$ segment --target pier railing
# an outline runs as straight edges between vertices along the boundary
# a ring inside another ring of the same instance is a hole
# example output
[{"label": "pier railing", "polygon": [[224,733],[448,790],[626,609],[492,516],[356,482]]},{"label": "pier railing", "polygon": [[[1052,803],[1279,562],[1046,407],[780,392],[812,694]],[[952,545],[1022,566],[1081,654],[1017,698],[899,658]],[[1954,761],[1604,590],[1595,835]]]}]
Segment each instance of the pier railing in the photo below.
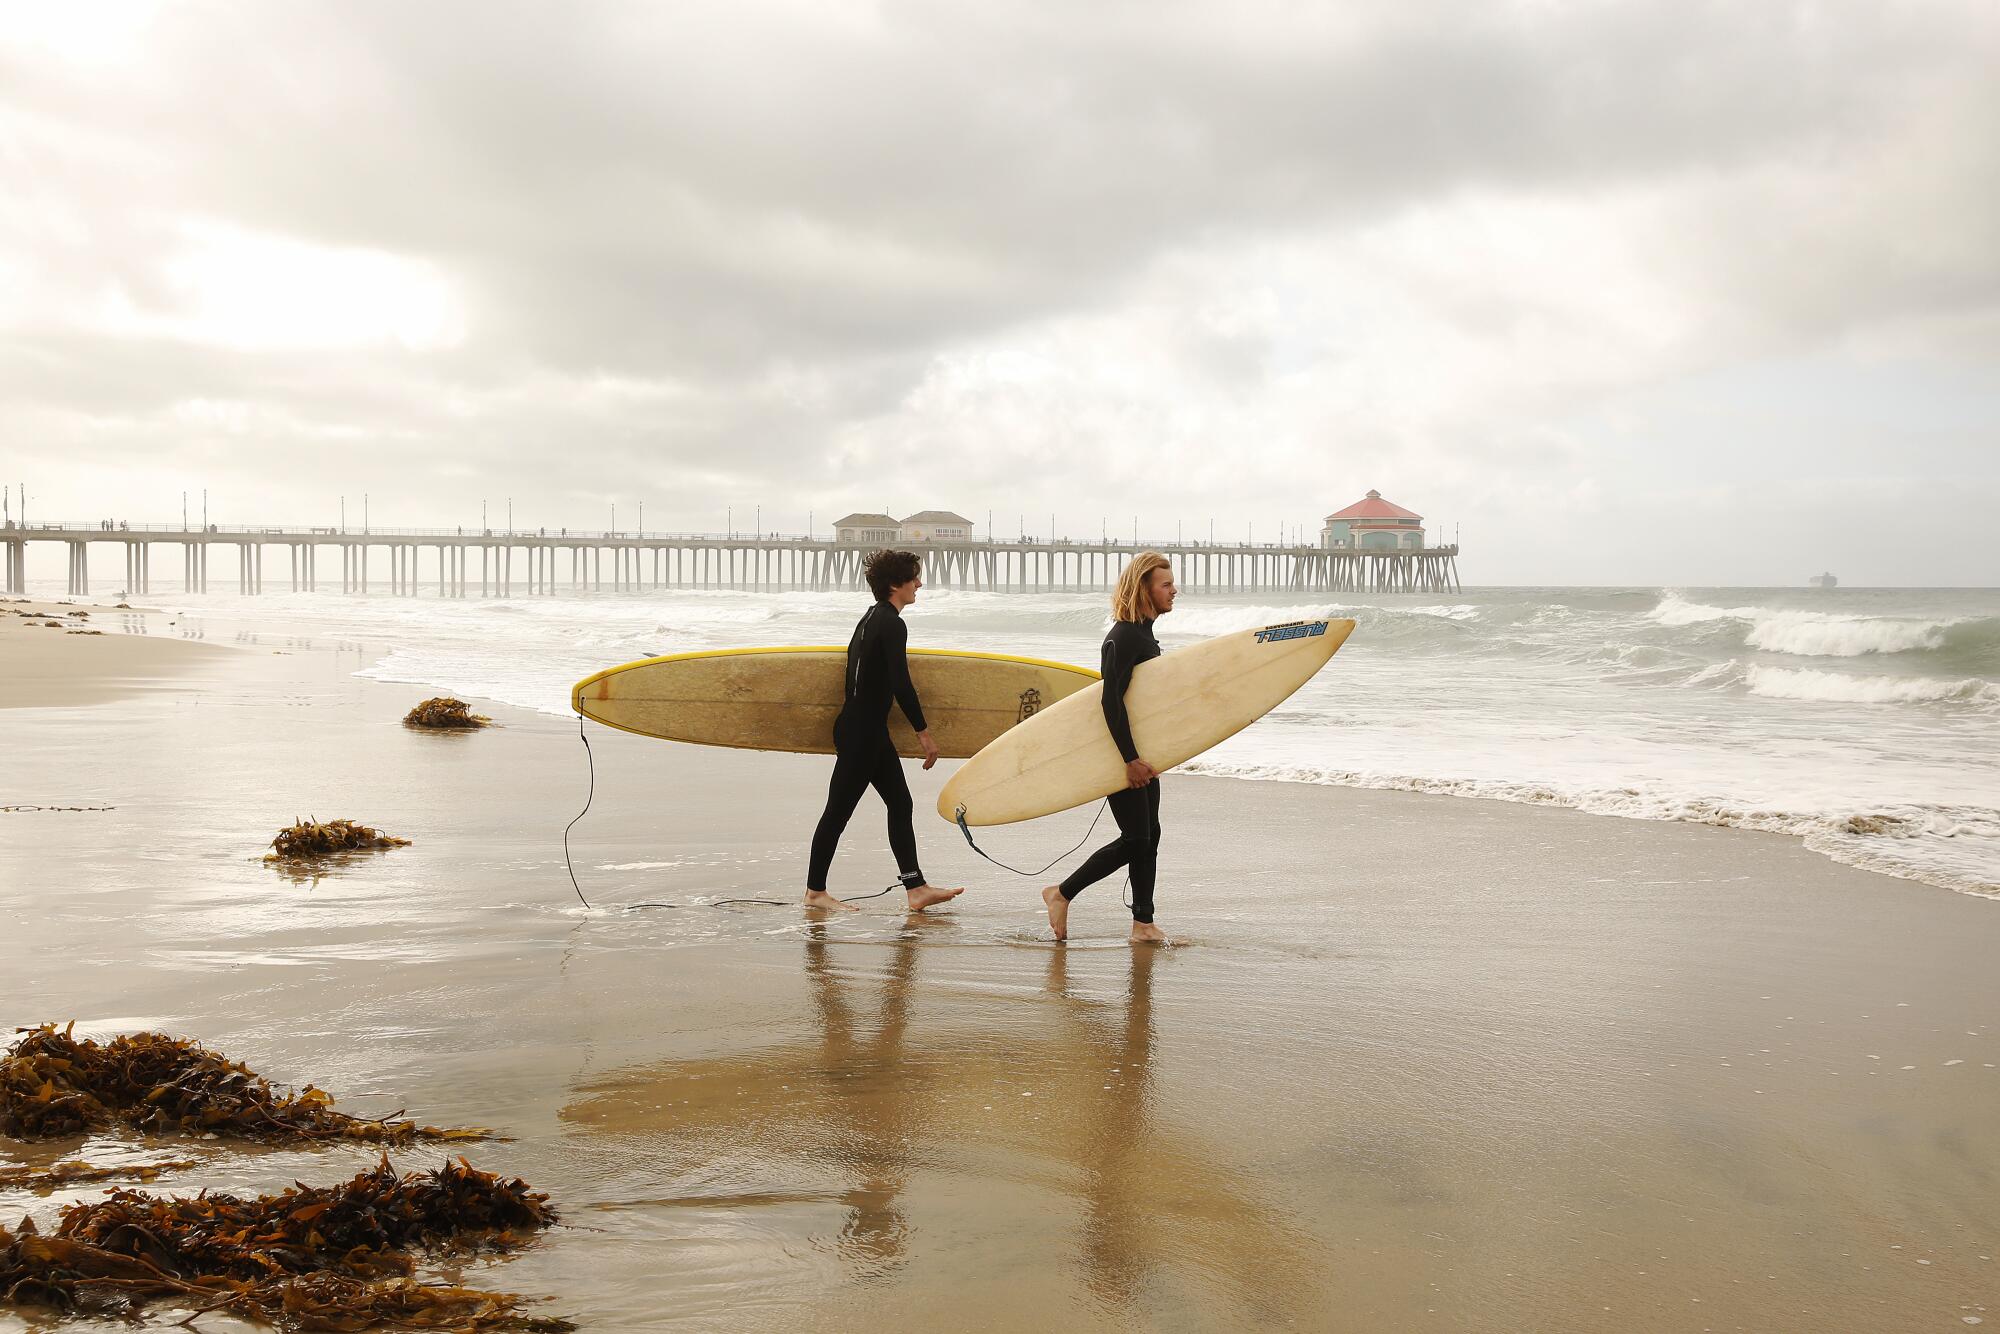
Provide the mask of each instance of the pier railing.
[{"label": "pier railing", "polygon": [[[264,559],[268,548],[286,548],[293,591],[319,591],[319,554],[332,547],[341,563],[340,592],[500,596],[677,588],[768,590],[860,588],[865,557],[880,545],[782,533],[680,533],[628,530],[298,527],[243,525],[110,524],[99,522],[9,523],[0,529],[8,592],[24,592],[26,550],[32,542],[62,543],[68,548],[70,593],[90,592],[90,547],[107,543],[123,547],[127,593],[150,593],[153,547],[180,547],[184,591],[207,592],[209,553],[216,545],[236,548],[240,593],[264,592]],[[1279,542],[1233,544],[1195,540],[1047,539],[1023,537],[898,542],[924,557],[926,582],[934,587],[1006,592],[1105,589],[1135,553],[1158,550],[1174,561],[1177,581],[1186,592],[1456,592],[1458,546],[1391,549],[1335,549]]]},{"label": "pier railing", "polygon": [[[165,523],[130,524],[120,520],[107,527],[102,520],[94,522],[33,522],[23,529],[30,534],[87,532],[100,535],[92,540],[113,540],[126,533],[159,536],[267,536],[280,541],[303,534],[319,537],[386,538],[504,538],[558,537],[558,533],[535,528],[518,528],[469,526],[434,528],[429,527],[357,526],[208,525]],[[759,540],[757,533],[700,533],[651,530],[612,530],[562,529],[561,535],[583,539],[682,540]],[[761,534],[762,540],[809,541],[809,536],[768,532]],[[0,533],[19,529],[19,525],[11,525]]]}]

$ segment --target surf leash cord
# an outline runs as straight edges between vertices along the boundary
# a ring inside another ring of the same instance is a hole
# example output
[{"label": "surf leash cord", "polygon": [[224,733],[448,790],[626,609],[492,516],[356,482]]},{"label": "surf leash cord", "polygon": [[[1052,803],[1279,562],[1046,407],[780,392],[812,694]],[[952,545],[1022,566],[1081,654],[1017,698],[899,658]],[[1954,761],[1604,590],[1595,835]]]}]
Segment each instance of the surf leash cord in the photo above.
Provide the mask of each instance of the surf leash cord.
[{"label": "surf leash cord", "polygon": [[[585,805],[564,829],[563,842],[566,869],[579,902],[589,911],[593,908],[582,893],[575,872],[570,847],[570,832],[589,810],[594,800],[594,753],[588,740],[585,715],[578,712],[579,735],[586,752],[589,780]],[[646,908],[679,908],[693,906],[719,907],[748,904],[787,907],[789,902],[765,898],[731,898],[695,905],[684,905],[659,901],[649,901],[627,906],[627,911]],[[854,902],[883,896],[891,890],[904,887],[899,880],[874,893],[841,899],[840,902]]]},{"label": "surf leash cord", "polygon": [[582,893],[575,874],[569,846],[570,832],[589,810],[594,798],[594,754],[591,749],[585,728],[585,716],[578,712],[579,736],[585,747],[589,769],[589,787],[584,807],[564,829],[563,842],[566,867],[574,889],[579,900],[588,911],[591,907]]},{"label": "surf leash cord", "polygon": [[1059,862],[1073,854],[1088,842],[1108,805],[1107,797],[1100,805],[1084,835],[1069,849],[1059,854],[1043,867],[1035,870],[1024,870],[1000,861],[988,854],[978,846],[971,833],[966,820],[965,806],[960,805],[955,808],[954,820],[968,844],[976,854],[993,864],[1022,877],[1032,877],[1044,874]]},{"label": "surf leash cord", "polygon": [[[1084,835],[1076,844],[1043,867],[1035,871],[1024,871],[997,860],[978,847],[971,834],[965,816],[965,807],[959,804],[955,809],[955,821],[972,850],[990,863],[1024,877],[1038,877],[1082,847],[1090,838],[1109,803],[1108,796],[1100,805]],[[1125,907],[1131,908],[1129,870],[1120,894]]]}]

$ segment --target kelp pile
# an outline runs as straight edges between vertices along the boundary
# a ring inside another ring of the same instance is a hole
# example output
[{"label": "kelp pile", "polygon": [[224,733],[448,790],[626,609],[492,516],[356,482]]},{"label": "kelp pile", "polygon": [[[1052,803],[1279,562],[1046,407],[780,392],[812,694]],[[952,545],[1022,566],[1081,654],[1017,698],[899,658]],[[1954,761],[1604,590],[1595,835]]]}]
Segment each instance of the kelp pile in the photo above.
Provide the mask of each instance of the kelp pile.
[{"label": "kelp pile", "polygon": [[9,1300],[59,1309],[131,1315],[150,1302],[173,1299],[206,1311],[223,1310],[295,1329],[350,1330],[403,1327],[483,1333],[496,1330],[565,1331],[568,1321],[523,1317],[516,1295],[415,1282],[412,1250],[510,1249],[557,1219],[545,1195],[456,1161],[431,1172],[399,1175],[384,1156],[378,1166],[337,1187],[304,1187],[247,1200],[223,1193],[171,1198],[126,1189],[63,1210],[53,1236],[43,1237],[27,1219],[17,1234],[0,1227],[0,1292]]},{"label": "kelp pile", "polygon": [[147,1132],[208,1134],[265,1141],[354,1140],[400,1144],[422,1141],[461,1141],[485,1138],[491,1133],[479,1128],[439,1129],[392,1117],[364,1120],[334,1109],[332,1096],[309,1084],[297,1093],[282,1093],[256,1072],[190,1040],[148,1032],[117,1036],[104,1043],[73,1038],[73,1024],[60,1030],[52,1024],[16,1031],[24,1034],[0,1061],[0,1134],[26,1139],[64,1136],[120,1125]]},{"label": "kelp pile", "polygon": [[491,724],[490,718],[472,713],[466,702],[450,697],[433,697],[414,706],[403,719],[404,725],[437,730],[467,730],[481,728]]},{"label": "kelp pile", "polygon": [[276,1195],[242,1199],[222,1193],[185,1197],[157,1196],[140,1190],[114,1189],[104,1199],[65,1208],[56,1236],[147,1260],[165,1271],[183,1276],[212,1275],[250,1279],[326,1270],[366,1278],[412,1273],[408,1250],[433,1247],[512,1246],[556,1219],[547,1198],[518,1179],[507,1181],[475,1169],[462,1158],[429,1172],[399,1174],[385,1155],[375,1167],[331,1188],[295,1185]]},{"label": "kelp pile", "polygon": [[408,845],[410,840],[391,835],[347,819],[324,822],[313,820],[298,821],[295,817],[295,824],[277,833],[271,844],[273,851],[265,855],[267,861],[308,859],[337,853]]}]

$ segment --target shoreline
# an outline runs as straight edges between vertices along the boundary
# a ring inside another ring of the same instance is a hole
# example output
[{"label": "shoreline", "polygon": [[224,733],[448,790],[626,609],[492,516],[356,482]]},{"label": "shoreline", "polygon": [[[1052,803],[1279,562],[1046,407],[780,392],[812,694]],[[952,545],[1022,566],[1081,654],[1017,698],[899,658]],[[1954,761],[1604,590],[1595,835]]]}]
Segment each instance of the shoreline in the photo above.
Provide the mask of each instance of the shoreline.
[{"label": "shoreline", "polygon": [[[1976,898],[2000,901],[2000,887],[1961,870],[1899,861],[1892,854],[1913,825],[1909,816],[1863,802],[1849,812],[1800,814],[1742,803],[1687,799],[1678,804],[1631,789],[1570,791],[1549,782],[1346,772],[1338,770],[1196,758],[1177,772],[1250,784],[1279,783],[1348,791],[1381,791],[1557,809],[1617,820],[1735,829],[1747,833],[1776,834],[1833,863]],[[110,651],[95,653],[30,640],[67,658],[60,671],[29,671],[18,684],[0,670],[0,708],[81,705],[186,684],[186,674],[215,648],[148,633],[140,617],[150,618],[153,630],[182,616],[198,624],[211,618],[236,638],[255,641],[260,626],[273,642],[295,643],[319,629],[307,618],[292,625],[253,606],[115,609],[86,599],[0,599],[0,631],[28,622],[6,613],[13,607],[95,613],[100,619],[116,613],[133,643],[110,649],[113,634],[97,640],[62,637],[69,646],[101,645]],[[370,645],[356,666],[372,681],[452,694],[490,709],[517,709],[534,717],[574,721],[568,712],[519,704],[489,694],[449,686],[438,680],[379,676],[372,670],[399,650],[394,643]],[[0,636],[0,668],[5,668],[8,643],[20,643]],[[1980,828],[1961,835],[1977,842]]]},{"label": "shoreline", "polygon": [[[1737,810],[1706,802],[1701,810],[1685,814],[1609,808],[1601,803],[1602,792],[1564,793],[1540,783],[1496,784],[1479,780],[1367,775],[1332,777],[1280,772],[1240,772],[1250,767],[1196,760],[1176,771],[1190,776],[1245,783],[1273,783],[1350,791],[1366,791],[1557,810],[1608,820],[1715,828],[1782,838],[1837,865],[1974,898],[2000,901],[2000,887],[1937,870],[1879,863],[1866,845],[1869,839],[1895,838],[1899,818],[1861,813],[1837,819],[1767,810]],[[1615,797],[1631,798],[1631,790],[1617,790]]]}]

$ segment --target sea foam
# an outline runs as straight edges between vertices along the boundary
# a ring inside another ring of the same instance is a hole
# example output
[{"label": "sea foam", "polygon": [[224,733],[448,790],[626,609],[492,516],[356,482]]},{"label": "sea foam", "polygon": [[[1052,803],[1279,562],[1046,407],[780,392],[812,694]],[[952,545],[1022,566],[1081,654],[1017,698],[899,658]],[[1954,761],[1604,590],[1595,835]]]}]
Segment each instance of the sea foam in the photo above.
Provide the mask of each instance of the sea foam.
[{"label": "sea foam", "polygon": [[1983,807],[1922,804],[1861,808],[1830,802],[1820,809],[1794,810],[1736,802],[1656,787],[1597,787],[1560,782],[1528,782],[1342,769],[1301,764],[1197,760],[1179,767],[1178,772],[1254,781],[1276,781],[1475,798],[1560,807],[1620,818],[1704,824],[1800,837],[1807,849],[1844,863],[1977,896],[2000,899],[2000,811]]}]

